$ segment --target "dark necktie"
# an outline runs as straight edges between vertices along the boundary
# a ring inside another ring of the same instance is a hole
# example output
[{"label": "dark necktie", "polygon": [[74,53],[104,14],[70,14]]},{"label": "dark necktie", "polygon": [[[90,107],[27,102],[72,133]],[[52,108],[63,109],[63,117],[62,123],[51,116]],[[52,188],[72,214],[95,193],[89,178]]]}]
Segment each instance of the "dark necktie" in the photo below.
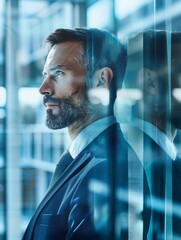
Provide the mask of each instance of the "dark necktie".
[{"label": "dark necktie", "polygon": [[56,167],[55,171],[53,175],[48,189],[50,189],[55,183],[62,173],[63,173],[73,160],[73,159],[70,154],[68,150],[66,150],[62,155]]}]

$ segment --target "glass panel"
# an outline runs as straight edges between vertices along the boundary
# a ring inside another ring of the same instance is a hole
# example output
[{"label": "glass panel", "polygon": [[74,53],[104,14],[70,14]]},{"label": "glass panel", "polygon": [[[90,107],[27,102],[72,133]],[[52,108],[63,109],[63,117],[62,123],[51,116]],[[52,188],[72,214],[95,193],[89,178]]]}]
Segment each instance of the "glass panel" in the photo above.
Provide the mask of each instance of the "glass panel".
[{"label": "glass panel", "polygon": [[[179,126],[180,119],[179,114],[180,103],[175,94],[180,91],[180,70],[176,67],[180,65],[179,57],[180,47],[180,32],[174,32],[175,30],[179,31],[177,10],[180,3],[177,1],[145,1],[135,2],[136,11],[132,11],[131,6],[128,12],[117,11],[117,14],[124,23],[124,18],[128,20],[120,30],[119,35],[128,38],[128,63],[126,73],[124,80],[124,89],[118,93],[123,104],[120,110],[118,101],[117,106],[117,111],[119,115],[123,131],[126,139],[134,149],[144,166],[151,196],[152,217],[149,226],[148,239],[166,239],[168,238],[179,239],[181,235],[179,228],[180,213],[175,211],[180,207],[180,193],[178,183],[180,176],[180,158],[179,156],[180,148],[179,144],[180,140]],[[137,20],[135,25],[132,19]],[[126,117],[124,115],[126,109]]]},{"label": "glass panel", "polygon": [[[99,139],[94,147],[100,147],[99,159],[103,156],[112,161],[107,161],[105,165],[96,168],[94,175],[86,182],[80,180],[76,187],[83,182],[87,188],[86,194],[82,191],[77,191],[72,197],[68,207],[72,210],[61,220],[61,214],[57,214],[55,220],[49,216],[42,216],[42,221],[59,222],[67,220],[66,225],[75,217],[77,209],[73,199],[78,205],[80,196],[92,204],[91,227],[100,234],[100,239],[116,240],[121,238],[126,239],[181,239],[180,186],[181,171],[180,162],[181,143],[180,118],[181,87],[180,60],[181,51],[180,14],[181,4],[179,0],[134,0],[130,1],[112,0],[62,1],[50,0],[1,0],[0,11],[0,180],[0,239],[21,239],[28,223],[39,204],[47,192],[53,173],[61,155],[71,145],[70,131],[65,128],[57,130],[50,129],[45,126],[46,112],[39,89],[44,79],[42,73],[47,53],[42,46],[45,37],[58,28],[68,28],[83,27],[104,29],[114,34],[127,48],[127,65],[123,85],[119,77],[112,77],[116,82],[117,97],[114,106],[114,114],[126,140],[131,147],[124,148],[118,139],[119,132],[113,131]],[[94,106],[102,104],[99,110],[110,107],[113,96],[108,90],[111,85],[101,87],[102,81],[91,86],[97,88],[89,91],[89,99]],[[84,135],[78,140],[83,146],[86,141],[93,141],[96,134],[101,135],[106,124],[103,120],[93,132]],[[119,66],[119,72],[123,65],[122,58],[113,65],[109,64],[104,66],[104,58],[96,67],[96,71],[106,67],[106,76],[112,76],[113,68]],[[93,56],[88,65],[87,72],[94,67],[94,44],[86,57]],[[112,54],[117,54],[111,46],[106,53],[111,60]],[[73,190],[70,186],[66,189],[65,198],[69,198]],[[88,80],[102,79],[102,75],[91,76],[86,76]],[[81,122],[75,127],[80,128],[85,124]],[[76,152],[77,143],[71,152]],[[96,51],[102,50],[102,44]],[[82,57],[79,64],[85,61]],[[79,208],[78,213],[85,210]],[[42,235],[42,239],[50,238]],[[87,239],[82,236],[78,239]],[[81,225],[84,221],[79,219]],[[91,148],[91,154],[95,152]],[[107,72],[107,68],[112,70]]]}]

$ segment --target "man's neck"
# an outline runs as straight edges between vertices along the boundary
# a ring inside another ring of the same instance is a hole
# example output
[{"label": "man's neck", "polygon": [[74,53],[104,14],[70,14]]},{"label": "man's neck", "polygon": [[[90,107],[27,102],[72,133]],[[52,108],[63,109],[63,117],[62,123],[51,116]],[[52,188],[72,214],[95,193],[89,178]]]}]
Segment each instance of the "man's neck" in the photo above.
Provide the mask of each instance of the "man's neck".
[{"label": "man's neck", "polygon": [[90,115],[85,117],[86,118],[79,119],[73,123],[73,124],[68,127],[69,137],[70,135],[71,140],[74,140],[79,133],[85,128],[92,123],[98,120],[107,116],[107,115],[95,113],[95,114]]}]

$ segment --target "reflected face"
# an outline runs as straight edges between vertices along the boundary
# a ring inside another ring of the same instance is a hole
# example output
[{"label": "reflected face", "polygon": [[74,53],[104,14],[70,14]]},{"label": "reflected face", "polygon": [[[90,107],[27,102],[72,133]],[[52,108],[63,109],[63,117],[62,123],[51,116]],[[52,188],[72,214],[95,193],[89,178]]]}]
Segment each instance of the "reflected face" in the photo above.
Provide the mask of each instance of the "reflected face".
[{"label": "reflected face", "polygon": [[58,129],[63,128],[69,126],[73,123],[78,120],[86,117],[90,112],[91,107],[89,102],[87,98],[85,76],[85,67],[83,63],[79,61],[78,56],[82,47],[80,43],[76,42],[66,42],[64,43],[60,43],[53,46],[48,55],[45,64],[43,72],[44,78],[45,78],[39,90],[42,95],[44,95],[44,104],[47,110],[46,120],[46,124],[49,128],[54,129]]}]

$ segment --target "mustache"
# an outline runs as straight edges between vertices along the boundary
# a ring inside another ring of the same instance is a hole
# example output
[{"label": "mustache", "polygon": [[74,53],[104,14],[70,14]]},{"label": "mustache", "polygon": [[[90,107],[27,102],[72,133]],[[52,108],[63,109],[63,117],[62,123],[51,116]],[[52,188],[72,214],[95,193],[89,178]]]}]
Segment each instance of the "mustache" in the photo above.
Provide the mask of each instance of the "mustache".
[{"label": "mustache", "polygon": [[43,99],[43,104],[46,105],[44,104],[49,103],[60,104],[60,100],[59,100],[55,98],[50,97],[52,96],[46,95],[45,95]]}]

